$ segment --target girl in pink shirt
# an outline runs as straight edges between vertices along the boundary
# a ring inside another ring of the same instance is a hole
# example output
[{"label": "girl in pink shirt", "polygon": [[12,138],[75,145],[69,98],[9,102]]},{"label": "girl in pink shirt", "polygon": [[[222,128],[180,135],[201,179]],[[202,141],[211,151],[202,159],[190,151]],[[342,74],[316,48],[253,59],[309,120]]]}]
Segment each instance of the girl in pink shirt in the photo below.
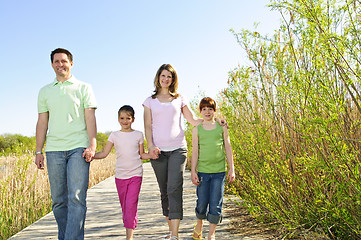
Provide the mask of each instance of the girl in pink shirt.
[{"label": "girl in pink shirt", "polygon": [[133,239],[133,234],[137,224],[137,209],[138,201],[142,180],[143,171],[141,159],[154,159],[158,157],[156,153],[151,154],[144,152],[144,137],[142,132],[132,129],[131,126],[134,121],[134,110],[130,105],[125,105],[118,110],[118,120],[121,126],[121,130],[113,132],[110,135],[107,143],[102,151],[95,154],[94,159],[101,159],[107,157],[114,145],[115,147],[117,158],[116,157],[115,176],[115,181],[122,210],[124,227],[126,228],[126,236],[128,240]]}]

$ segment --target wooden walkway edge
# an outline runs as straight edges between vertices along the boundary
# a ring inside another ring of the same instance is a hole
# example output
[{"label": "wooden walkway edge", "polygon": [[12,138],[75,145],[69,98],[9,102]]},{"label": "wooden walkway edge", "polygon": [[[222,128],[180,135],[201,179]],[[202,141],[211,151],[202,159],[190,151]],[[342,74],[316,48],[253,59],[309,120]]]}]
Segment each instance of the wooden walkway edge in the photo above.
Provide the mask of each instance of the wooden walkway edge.
[{"label": "wooden walkway edge", "polygon": [[[85,239],[125,239],[125,228],[123,227],[121,210],[115,185],[114,177],[110,177],[88,190],[87,207],[88,207],[85,228]],[[168,230],[165,218],[161,215],[160,195],[154,173],[150,163],[144,163],[144,173],[138,208],[138,225],[135,231],[134,239],[146,240],[149,239],[163,239]],[[195,186],[191,183],[190,176],[190,172],[186,170],[184,181],[184,217],[181,222],[179,234],[180,239],[186,240],[191,239],[194,224],[196,220],[194,210],[196,202]],[[57,226],[52,212],[29,226],[9,239],[13,240],[38,239],[57,239]],[[239,239],[239,237],[234,236],[226,229],[230,221],[229,217],[225,215],[222,222],[217,227],[216,235],[218,239],[226,240],[231,239]],[[205,222],[204,234],[207,234],[208,223]],[[223,200],[227,201],[227,197]]]}]

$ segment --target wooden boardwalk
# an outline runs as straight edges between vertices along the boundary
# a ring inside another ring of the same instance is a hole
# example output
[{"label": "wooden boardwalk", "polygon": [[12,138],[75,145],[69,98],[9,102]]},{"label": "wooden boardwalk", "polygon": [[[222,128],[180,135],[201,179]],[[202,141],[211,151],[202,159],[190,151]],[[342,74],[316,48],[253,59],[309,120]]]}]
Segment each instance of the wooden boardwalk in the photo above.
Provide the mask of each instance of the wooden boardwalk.
[{"label": "wooden boardwalk", "polygon": [[[122,223],[121,207],[120,206],[113,176],[94,186],[88,191],[87,204],[88,207],[85,228],[85,239],[125,239],[125,230]],[[140,196],[138,211],[138,225],[135,231],[134,239],[146,240],[149,239],[163,239],[167,232],[168,228],[165,219],[161,214],[160,195],[154,173],[150,163],[144,163],[144,176]],[[196,220],[194,211],[196,199],[195,188],[190,179],[190,172],[186,170],[184,182],[184,217],[181,222],[179,234],[180,238],[184,240],[191,239],[194,224]],[[57,239],[57,226],[52,212],[41,219],[10,238],[12,240],[45,239]],[[226,214],[217,228],[216,235],[218,239],[224,240],[233,239],[252,239],[246,237],[234,236],[226,230],[230,219]],[[205,227],[204,234],[207,234],[208,223],[205,221]]]}]

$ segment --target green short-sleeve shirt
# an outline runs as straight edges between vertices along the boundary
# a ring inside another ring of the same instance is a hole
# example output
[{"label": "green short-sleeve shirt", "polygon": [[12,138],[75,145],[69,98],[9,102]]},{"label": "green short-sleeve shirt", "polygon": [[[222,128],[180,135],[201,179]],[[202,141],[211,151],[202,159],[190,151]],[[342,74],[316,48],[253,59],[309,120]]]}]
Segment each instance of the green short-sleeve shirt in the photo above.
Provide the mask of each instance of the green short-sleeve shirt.
[{"label": "green short-sleeve shirt", "polygon": [[217,123],[216,128],[212,130],[205,130],[201,124],[197,125],[198,137],[199,152],[198,163],[198,172],[207,173],[218,173],[226,171],[226,163],[224,145],[223,131],[223,127]]},{"label": "green short-sleeve shirt", "polygon": [[38,113],[49,112],[49,117],[47,139],[45,151],[66,151],[80,147],[84,147],[85,148],[89,146],[89,139],[86,127],[85,116],[84,110],[87,108],[96,108],[96,100],[92,89],[89,84],[79,81],[74,77],[72,77],[63,83],[56,80],[52,83],[45,86],[40,90],[38,97]]}]

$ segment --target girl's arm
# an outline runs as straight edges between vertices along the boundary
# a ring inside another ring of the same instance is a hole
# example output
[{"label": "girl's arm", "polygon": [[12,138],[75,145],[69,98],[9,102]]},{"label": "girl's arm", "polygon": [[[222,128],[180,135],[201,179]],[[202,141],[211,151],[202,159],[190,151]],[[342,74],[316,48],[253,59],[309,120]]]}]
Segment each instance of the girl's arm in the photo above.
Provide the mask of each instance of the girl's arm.
[{"label": "girl's arm", "polygon": [[92,158],[95,159],[102,159],[106,157],[107,157],[111,150],[114,144],[112,142],[108,141],[107,141],[106,145],[104,147],[103,151],[95,153],[94,157]]},{"label": "girl's arm", "polygon": [[233,182],[235,179],[234,165],[232,149],[231,145],[227,126],[224,126],[223,129],[223,134],[225,150],[227,160],[228,164],[228,171],[227,178],[229,182]]},{"label": "girl's arm", "polygon": [[139,144],[139,154],[141,158],[141,159],[145,160],[150,159],[156,159],[158,158],[158,154],[156,153],[156,149],[153,150],[153,152],[145,153],[144,150],[144,144]]},{"label": "girl's arm", "polygon": [[199,185],[199,179],[197,173],[197,169],[199,153],[198,136],[197,131],[197,127],[194,127],[192,134],[192,145],[193,151],[192,149],[191,167],[191,179],[193,184],[197,186]]},{"label": "girl's arm", "polygon": [[194,114],[190,108],[189,109],[187,105],[182,108],[182,113],[184,117],[192,126],[196,126],[203,122],[203,119],[197,118]]}]

